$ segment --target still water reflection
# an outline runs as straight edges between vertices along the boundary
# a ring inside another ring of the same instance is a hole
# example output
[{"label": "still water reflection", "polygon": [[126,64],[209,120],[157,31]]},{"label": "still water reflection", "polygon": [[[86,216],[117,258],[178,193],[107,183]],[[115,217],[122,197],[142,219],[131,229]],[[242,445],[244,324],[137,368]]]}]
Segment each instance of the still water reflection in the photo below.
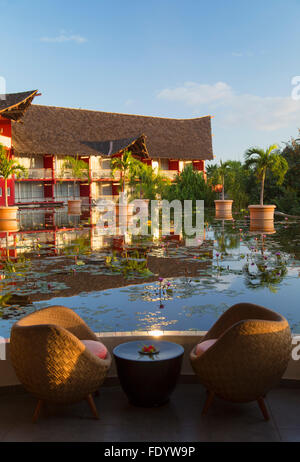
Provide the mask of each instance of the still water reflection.
[{"label": "still water reflection", "polygon": [[236,216],[234,220],[216,220],[208,214],[205,218],[205,238],[203,242],[196,242],[194,247],[186,247],[183,237],[174,235],[155,239],[127,236],[104,236],[99,233],[96,224],[98,220],[97,212],[94,208],[84,210],[81,216],[68,214],[66,209],[27,210],[20,213],[19,232],[0,232],[0,335],[8,337],[11,326],[17,319],[25,314],[49,305],[61,304],[73,308],[97,331],[168,330],[207,330],[220,314],[234,303],[246,301],[264,305],[280,312],[288,319],[294,332],[300,332],[299,287],[300,265],[300,238],[299,221],[282,219],[276,222],[274,234],[253,233],[249,231],[248,217]]}]

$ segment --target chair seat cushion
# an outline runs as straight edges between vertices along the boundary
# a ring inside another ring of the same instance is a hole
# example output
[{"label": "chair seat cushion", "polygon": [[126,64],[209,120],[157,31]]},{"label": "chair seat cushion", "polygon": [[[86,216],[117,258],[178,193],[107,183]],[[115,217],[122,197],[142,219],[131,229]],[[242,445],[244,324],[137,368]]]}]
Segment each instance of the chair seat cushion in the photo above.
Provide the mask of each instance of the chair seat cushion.
[{"label": "chair seat cushion", "polygon": [[107,355],[107,349],[103,343],[97,341],[91,340],[81,340],[82,342],[89,351],[95,355],[102,359],[105,359]]},{"label": "chair seat cushion", "polygon": [[211,339],[204,341],[196,345],[196,350],[195,352],[197,356],[199,356],[203,354],[205,352],[212,346],[217,342],[217,339]]}]

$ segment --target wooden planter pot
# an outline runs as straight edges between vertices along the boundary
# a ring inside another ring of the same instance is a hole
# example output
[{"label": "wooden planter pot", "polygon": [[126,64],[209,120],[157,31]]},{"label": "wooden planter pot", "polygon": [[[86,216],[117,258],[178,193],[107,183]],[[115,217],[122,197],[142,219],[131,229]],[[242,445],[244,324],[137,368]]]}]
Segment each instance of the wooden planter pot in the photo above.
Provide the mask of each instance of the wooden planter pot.
[{"label": "wooden planter pot", "polygon": [[233,200],[215,200],[215,210],[216,214],[215,218],[218,219],[232,219],[232,206]]}]

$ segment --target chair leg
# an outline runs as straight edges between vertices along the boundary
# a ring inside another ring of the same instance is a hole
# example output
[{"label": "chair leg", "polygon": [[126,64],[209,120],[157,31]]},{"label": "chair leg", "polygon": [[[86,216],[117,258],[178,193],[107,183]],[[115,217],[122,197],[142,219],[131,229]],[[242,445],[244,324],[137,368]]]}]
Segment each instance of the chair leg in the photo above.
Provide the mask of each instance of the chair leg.
[{"label": "chair leg", "polygon": [[208,410],[212,403],[215,395],[215,393],[211,391],[207,391],[207,397],[204,406],[202,410],[202,415],[206,415]]},{"label": "chair leg", "polygon": [[42,400],[38,400],[37,405],[34,412],[33,417],[33,423],[36,423],[40,415],[42,407],[43,407],[44,402]]},{"label": "chair leg", "polygon": [[270,419],[268,411],[266,406],[265,403],[264,399],[261,396],[257,401],[264,418],[267,422]]},{"label": "chair leg", "polygon": [[99,419],[99,415],[96,407],[95,404],[94,400],[91,394],[89,394],[86,399],[87,399],[89,405],[93,415],[97,420]]}]

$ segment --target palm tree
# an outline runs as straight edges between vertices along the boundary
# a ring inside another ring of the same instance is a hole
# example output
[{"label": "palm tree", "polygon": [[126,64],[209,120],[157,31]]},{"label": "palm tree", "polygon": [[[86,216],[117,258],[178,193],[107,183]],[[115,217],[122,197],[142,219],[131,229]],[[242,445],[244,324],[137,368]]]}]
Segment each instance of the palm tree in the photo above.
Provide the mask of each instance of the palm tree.
[{"label": "palm tree", "polygon": [[13,175],[19,176],[21,172],[22,172],[26,173],[26,169],[22,166],[15,160],[11,158],[4,146],[0,143],[0,177],[4,178],[5,190],[5,206],[8,207],[8,206],[7,183],[9,178]]},{"label": "palm tree", "polygon": [[166,189],[171,183],[170,180],[154,170],[151,165],[147,165],[142,162],[137,160],[133,168],[130,168],[129,179],[129,184],[132,189],[132,198],[141,198],[153,200],[163,196]]},{"label": "palm tree", "polygon": [[263,206],[265,178],[266,178],[266,173],[269,169],[278,179],[277,183],[278,185],[282,184],[285,175],[288,170],[288,164],[286,160],[279,151],[278,146],[275,144],[270,146],[265,150],[258,147],[253,147],[247,150],[245,154],[245,163],[246,167],[253,168],[258,179],[261,183],[260,200],[260,205]]},{"label": "palm tree", "polygon": [[88,177],[88,171],[89,167],[87,163],[79,158],[79,154],[75,156],[66,156],[63,165],[63,170],[66,169],[70,169],[72,172],[72,177],[74,178],[73,187],[73,197],[75,201],[75,193],[76,179],[80,179],[84,176]]},{"label": "palm tree", "polygon": [[208,166],[207,171],[208,169],[208,176],[210,181],[214,186],[217,184],[222,184],[222,191],[221,200],[225,200],[225,178],[230,166],[228,162],[222,162],[222,160],[220,160],[220,165],[218,165]]},{"label": "palm tree", "polygon": [[125,190],[125,186],[126,182],[129,177],[130,172],[132,172],[135,167],[137,161],[136,160],[132,155],[131,151],[126,150],[120,157],[115,157],[111,159],[111,167],[113,176],[115,176],[116,171],[119,171],[121,175],[121,189],[123,193]]}]

